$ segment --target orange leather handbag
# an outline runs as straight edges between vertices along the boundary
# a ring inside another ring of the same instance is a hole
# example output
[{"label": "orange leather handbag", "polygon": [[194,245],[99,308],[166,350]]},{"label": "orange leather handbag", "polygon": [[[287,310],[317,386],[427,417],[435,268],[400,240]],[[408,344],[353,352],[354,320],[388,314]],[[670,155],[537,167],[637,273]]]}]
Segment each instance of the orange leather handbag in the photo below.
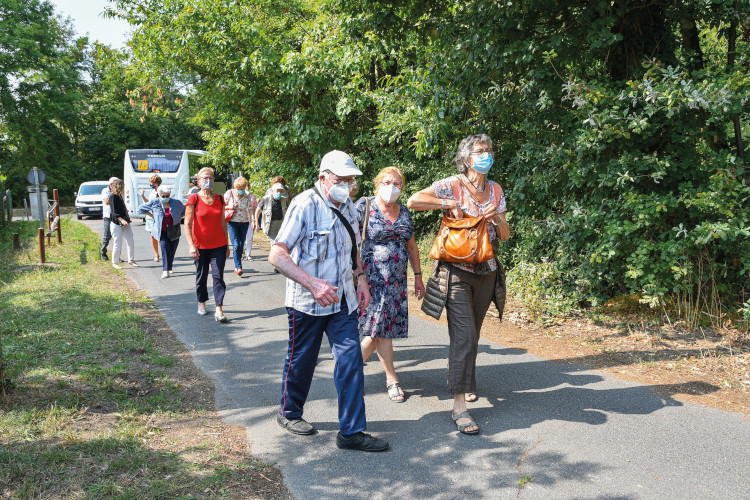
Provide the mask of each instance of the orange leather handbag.
[{"label": "orange leather handbag", "polygon": [[494,255],[487,227],[487,220],[483,217],[471,217],[459,219],[455,219],[443,216],[441,226],[430,254],[431,258],[439,261],[456,263],[477,264],[492,259]]}]

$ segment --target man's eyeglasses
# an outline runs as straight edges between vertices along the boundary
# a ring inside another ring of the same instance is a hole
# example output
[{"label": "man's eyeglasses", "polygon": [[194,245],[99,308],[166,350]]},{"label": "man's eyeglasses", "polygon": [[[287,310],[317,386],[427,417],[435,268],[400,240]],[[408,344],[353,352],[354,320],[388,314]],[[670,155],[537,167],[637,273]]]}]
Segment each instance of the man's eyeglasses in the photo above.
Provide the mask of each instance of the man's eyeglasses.
[{"label": "man's eyeglasses", "polygon": [[339,177],[329,171],[326,171],[327,175],[328,173],[329,178],[333,184],[346,183],[351,183],[356,179],[352,176],[348,177]]},{"label": "man's eyeglasses", "polygon": [[480,155],[486,153],[490,154],[491,156],[493,153],[494,152],[490,149],[484,148],[486,149],[482,149],[470,152],[471,155]]}]

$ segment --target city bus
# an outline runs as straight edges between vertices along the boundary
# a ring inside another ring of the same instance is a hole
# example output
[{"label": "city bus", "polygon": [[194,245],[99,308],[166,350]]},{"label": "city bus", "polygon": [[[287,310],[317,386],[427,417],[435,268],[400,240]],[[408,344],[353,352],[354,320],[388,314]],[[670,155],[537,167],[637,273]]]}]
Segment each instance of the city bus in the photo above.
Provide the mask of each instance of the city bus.
[{"label": "city bus", "polygon": [[190,177],[199,171],[196,159],[207,152],[200,150],[146,149],[133,149],[125,151],[123,176],[124,186],[123,198],[131,218],[141,218],[145,217],[137,212],[138,206],[144,202],[140,195],[141,188],[145,188],[146,197],[151,190],[149,178],[156,174],[162,179],[162,185],[171,188],[171,196],[184,203],[187,199],[190,185]]}]

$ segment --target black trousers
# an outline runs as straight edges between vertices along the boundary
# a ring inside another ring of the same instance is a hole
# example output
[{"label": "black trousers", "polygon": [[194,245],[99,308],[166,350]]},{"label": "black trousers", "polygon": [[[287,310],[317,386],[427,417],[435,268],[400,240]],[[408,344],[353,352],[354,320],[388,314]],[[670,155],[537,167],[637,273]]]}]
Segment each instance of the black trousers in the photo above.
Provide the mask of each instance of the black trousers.
[{"label": "black trousers", "polygon": [[496,276],[496,271],[481,275],[461,270],[452,265],[448,287],[448,293],[446,307],[449,336],[450,340],[448,366],[448,387],[451,394],[467,393],[476,391],[476,379],[475,372],[480,330],[493,296]]},{"label": "black trousers", "polygon": [[207,280],[210,273],[213,280],[213,293],[216,307],[223,305],[223,299],[226,291],[226,287],[223,276],[226,259],[227,245],[221,247],[212,249],[198,249],[199,254],[199,258],[195,260],[196,272],[196,290],[198,302],[207,302],[208,299]]},{"label": "black trousers", "polygon": [[110,226],[111,219],[109,217],[105,217],[101,220],[103,220],[103,233],[101,243],[100,253],[102,256],[106,255],[107,249],[110,241],[112,237]]}]

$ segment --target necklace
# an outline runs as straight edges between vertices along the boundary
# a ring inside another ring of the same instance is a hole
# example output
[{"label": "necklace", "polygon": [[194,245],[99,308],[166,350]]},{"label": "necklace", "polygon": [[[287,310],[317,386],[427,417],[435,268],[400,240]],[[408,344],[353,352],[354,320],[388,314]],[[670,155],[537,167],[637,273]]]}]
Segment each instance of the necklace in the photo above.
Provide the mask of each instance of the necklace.
[{"label": "necklace", "polygon": [[464,176],[474,188],[477,191],[475,192],[481,193],[485,191],[487,187],[487,185],[486,178],[484,184],[481,189],[475,185],[471,179],[469,179],[464,173]]}]

